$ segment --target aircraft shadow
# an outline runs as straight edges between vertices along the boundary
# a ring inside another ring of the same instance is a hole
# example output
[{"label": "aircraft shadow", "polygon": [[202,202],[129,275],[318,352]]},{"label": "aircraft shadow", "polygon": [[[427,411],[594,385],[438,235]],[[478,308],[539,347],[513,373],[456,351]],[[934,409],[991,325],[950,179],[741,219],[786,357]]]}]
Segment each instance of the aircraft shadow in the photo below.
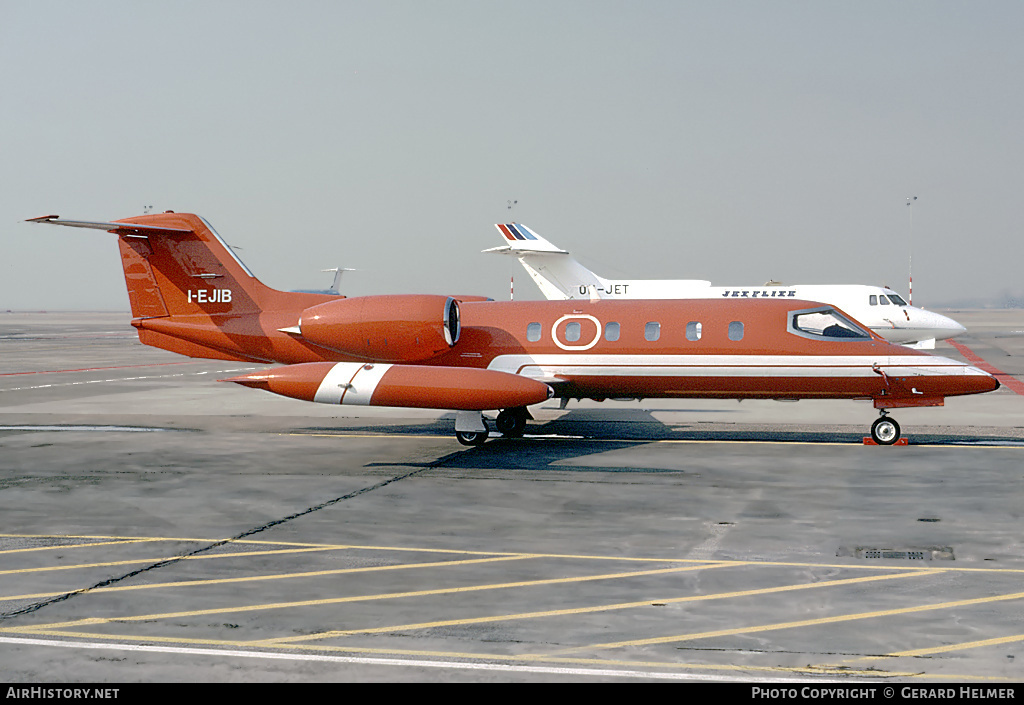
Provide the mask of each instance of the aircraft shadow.
[{"label": "aircraft shadow", "polygon": [[[454,448],[453,452],[423,463],[368,463],[366,467],[398,466],[458,469],[542,469],[566,472],[665,473],[685,474],[685,471],[593,465],[577,466],[557,463],[616,450],[627,449],[658,441],[702,441],[706,442],[844,444],[852,446],[861,445],[867,429],[855,428],[851,430],[825,429],[809,430],[790,427],[706,422],[667,425],[658,420],[647,410],[605,410],[583,409],[569,412],[557,419],[545,422],[530,421],[523,438],[505,438],[493,430],[493,420],[488,422],[493,434],[483,446]],[[322,426],[297,429],[298,433],[330,433],[342,435],[357,433],[451,437],[454,431],[454,414],[447,414],[435,420],[424,423],[395,423],[386,425]],[[987,437],[950,433],[911,433],[912,445],[966,445],[1007,443],[1013,445],[1024,445],[1024,441],[1015,437]]]},{"label": "aircraft shadow", "polygon": [[547,470],[564,472],[648,473],[689,474],[680,470],[639,467],[590,465],[580,466],[555,464],[561,461],[569,461],[589,456],[643,445],[646,441],[570,439],[511,439],[497,438],[481,446],[458,451],[438,460],[433,467],[446,469],[501,470]]},{"label": "aircraft shadow", "polygon": [[[493,431],[494,422],[490,422],[492,437],[483,446],[461,447],[436,459],[417,463],[370,462],[365,467],[425,467],[451,469],[501,470],[524,469],[566,472],[653,473],[687,474],[684,470],[590,464],[583,466],[558,463],[617,450],[627,449],[662,440],[735,441],[859,442],[863,434],[741,429],[711,430],[703,424],[667,426],[645,410],[600,410],[587,409],[568,412],[558,419],[546,422],[530,422],[523,438],[506,438]],[[360,433],[407,435],[450,436],[454,429],[454,414],[446,414],[435,421],[382,426],[309,427],[298,432],[347,434]]]}]

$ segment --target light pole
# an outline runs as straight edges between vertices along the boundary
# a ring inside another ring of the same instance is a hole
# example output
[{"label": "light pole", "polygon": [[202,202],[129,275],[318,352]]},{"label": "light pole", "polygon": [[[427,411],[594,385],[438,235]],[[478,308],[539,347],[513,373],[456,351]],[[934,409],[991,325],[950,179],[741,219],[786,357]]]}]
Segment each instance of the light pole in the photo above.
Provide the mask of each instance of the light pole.
[{"label": "light pole", "polygon": [[906,206],[908,207],[910,228],[909,229],[909,270],[908,293],[908,301],[909,305],[913,306],[912,295],[912,264],[913,242],[913,203],[917,200],[917,196],[907,197]]}]

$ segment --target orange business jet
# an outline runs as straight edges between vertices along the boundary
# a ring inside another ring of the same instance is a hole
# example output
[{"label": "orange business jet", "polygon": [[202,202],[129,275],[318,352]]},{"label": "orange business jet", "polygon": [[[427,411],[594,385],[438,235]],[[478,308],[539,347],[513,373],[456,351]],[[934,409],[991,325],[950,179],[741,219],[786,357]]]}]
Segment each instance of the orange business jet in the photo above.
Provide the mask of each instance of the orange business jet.
[{"label": "orange business jet", "polygon": [[892,408],[942,405],[945,397],[993,391],[1000,386],[994,377],[975,367],[887,342],[833,306],[807,301],[782,299],[660,300],[571,300],[496,302],[481,297],[404,295],[354,297],[277,291],[260,283],[205,220],[195,215],[169,212],[106,222],[72,221],[49,215],[29,221],[109,231],[117,235],[133,317],[141,342],[192,357],[285,364],[267,371],[225,380],[295,398],[323,403],[448,409],[456,411],[456,436],[464,445],[481,445],[489,434],[482,410],[500,410],[495,425],[504,436],[522,436],[529,414],[526,407],[552,398],[593,398],[870,399],[881,413],[870,429],[877,444],[892,444],[900,437],[900,427],[886,412]]}]

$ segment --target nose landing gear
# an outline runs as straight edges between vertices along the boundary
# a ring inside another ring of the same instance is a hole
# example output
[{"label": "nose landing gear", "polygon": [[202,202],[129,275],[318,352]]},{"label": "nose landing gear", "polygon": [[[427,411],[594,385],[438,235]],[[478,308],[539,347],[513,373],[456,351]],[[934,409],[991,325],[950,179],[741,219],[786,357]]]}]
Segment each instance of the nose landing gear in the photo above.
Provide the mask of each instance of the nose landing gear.
[{"label": "nose landing gear", "polygon": [[888,416],[886,409],[880,410],[880,417],[871,425],[871,437],[874,442],[879,445],[891,445],[895,443],[899,440],[901,433],[900,427],[896,421]]}]

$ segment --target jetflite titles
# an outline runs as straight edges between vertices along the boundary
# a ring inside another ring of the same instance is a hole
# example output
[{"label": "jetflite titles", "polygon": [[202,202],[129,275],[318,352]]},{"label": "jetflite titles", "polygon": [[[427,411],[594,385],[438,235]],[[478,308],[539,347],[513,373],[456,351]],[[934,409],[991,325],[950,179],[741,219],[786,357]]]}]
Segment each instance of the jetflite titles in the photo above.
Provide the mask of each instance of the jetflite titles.
[{"label": "jetflite titles", "polygon": [[188,303],[228,303],[232,301],[232,290],[228,289],[215,289],[211,290],[202,289],[198,290],[188,290]]},{"label": "jetflite titles", "polygon": [[[797,297],[797,290],[725,290],[721,297],[758,298]],[[612,284],[608,288],[594,286],[594,291],[599,294],[610,295],[628,295],[629,284]],[[587,295],[590,291],[590,287],[583,285],[577,285],[579,295]]]},{"label": "jetflite titles", "polygon": [[780,297],[796,297],[796,290],[727,290],[721,296],[726,297],[759,298]]}]

